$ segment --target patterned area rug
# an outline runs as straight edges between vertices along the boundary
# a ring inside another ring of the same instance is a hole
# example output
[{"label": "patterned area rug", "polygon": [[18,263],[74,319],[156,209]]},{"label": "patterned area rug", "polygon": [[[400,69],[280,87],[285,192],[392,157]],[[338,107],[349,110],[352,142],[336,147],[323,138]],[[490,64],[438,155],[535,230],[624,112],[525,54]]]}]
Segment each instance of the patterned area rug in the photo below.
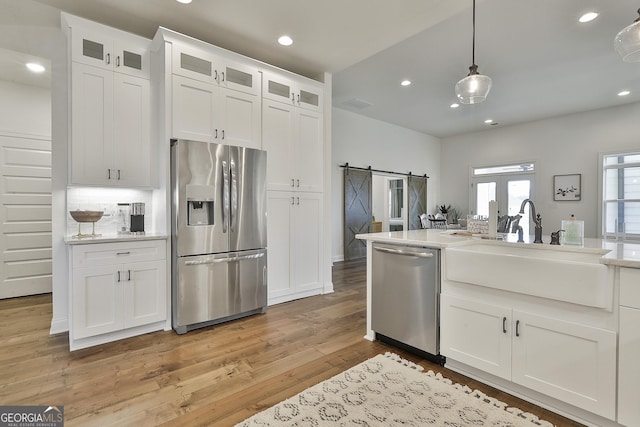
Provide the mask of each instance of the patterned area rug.
[{"label": "patterned area rug", "polygon": [[478,391],[456,384],[438,374],[432,372],[422,373],[423,368],[392,353],[387,353],[368,360],[302,392],[236,425],[241,427],[258,426],[443,426],[451,427],[476,426],[507,427],[531,427],[536,426],[553,427],[550,423],[540,420],[535,416],[510,407]]}]

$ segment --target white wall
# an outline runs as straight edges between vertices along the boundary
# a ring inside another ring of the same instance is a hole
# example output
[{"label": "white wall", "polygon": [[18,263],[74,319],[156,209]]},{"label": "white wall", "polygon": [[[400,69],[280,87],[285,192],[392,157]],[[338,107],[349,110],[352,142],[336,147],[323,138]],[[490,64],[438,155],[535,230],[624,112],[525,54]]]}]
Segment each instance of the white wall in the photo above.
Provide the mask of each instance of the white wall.
[{"label": "white wall", "polygon": [[9,131],[15,133],[44,136],[51,137],[51,91],[48,89],[25,85],[7,81],[0,80],[0,131]]},{"label": "white wall", "polygon": [[407,173],[411,172],[417,175],[426,174],[432,178],[428,180],[428,206],[434,206],[439,199],[440,173],[440,140],[435,137],[362,116],[341,109],[333,108],[332,113],[332,169],[331,173],[332,209],[332,261],[338,261],[344,258],[343,241],[344,216],[343,169],[339,166],[348,162],[350,166],[362,167]]},{"label": "white wall", "polygon": [[[507,163],[531,160],[536,160],[536,187],[533,199],[538,212],[543,216],[543,234],[547,235],[560,228],[562,218],[567,220],[572,213],[585,222],[585,236],[596,237],[600,229],[598,222],[598,153],[620,150],[640,150],[640,103],[628,105],[597,110],[457,136],[442,139],[441,191],[444,196],[441,201],[469,211],[469,167],[474,166]],[[569,201],[553,202],[553,175],[582,174],[582,199],[573,203]]]}]

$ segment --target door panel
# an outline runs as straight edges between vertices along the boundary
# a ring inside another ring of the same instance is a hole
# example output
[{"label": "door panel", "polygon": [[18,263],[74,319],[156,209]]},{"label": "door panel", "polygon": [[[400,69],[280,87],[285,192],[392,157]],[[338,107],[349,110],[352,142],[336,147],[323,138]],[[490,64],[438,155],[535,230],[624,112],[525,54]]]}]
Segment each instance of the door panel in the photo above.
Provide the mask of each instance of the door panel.
[{"label": "door panel", "polygon": [[295,115],[293,106],[269,100],[263,100],[263,124],[262,141],[263,147],[268,153],[267,179],[269,190],[282,190],[287,191],[293,189],[294,179],[293,155],[295,143],[294,128]]},{"label": "door panel", "polygon": [[51,292],[51,139],[31,137],[0,136],[0,298],[6,298]]},{"label": "door panel", "polygon": [[292,266],[293,270],[292,276],[296,290],[303,291],[307,288],[317,288],[321,286],[320,279],[321,241],[322,229],[322,193],[295,193],[295,205],[293,206],[294,240],[295,261]]},{"label": "door panel", "polygon": [[[220,144],[181,140],[172,145],[172,171],[177,193],[176,218],[177,233],[175,238],[177,242],[177,256],[196,255],[225,252],[229,251],[229,210],[225,201],[230,199],[230,192],[228,166],[229,160],[228,147]],[[226,191],[224,183],[227,179]]]},{"label": "door panel", "polygon": [[125,265],[123,269],[127,279],[124,283],[124,298],[123,302],[124,306],[124,327],[132,327],[147,324],[154,322],[166,320],[166,273],[164,261],[155,261],[129,265]]},{"label": "door panel", "polygon": [[407,179],[408,194],[409,216],[408,220],[409,226],[409,230],[414,230],[422,228],[421,226],[420,215],[428,212],[427,203],[427,177],[409,176]]},{"label": "door panel", "polygon": [[110,332],[122,329],[123,325],[122,308],[122,275],[118,276],[115,266],[103,266],[94,268],[74,269],[73,273],[72,308],[73,316],[71,330],[73,334],[73,339],[78,339]]},{"label": "door panel", "polygon": [[344,233],[343,237],[344,241],[344,256],[345,260],[360,258],[366,257],[366,242],[355,238],[355,234],[367,233],[371,230],[372,212],[372,176],[371,172],[345,168],[344,173]]},{"label": "door panel", "polygon": [[267,204],[266,195],[266,181],[267,155],[266,151],[237,147],[229,147],[230,159],[230,168],[231,190],[230,201],[231,205],[230,212],[230,251],[264,248],[267,246],[266,221]]},{"label": "door panel", "polygon": [[268,195],[268,216],[267,220],[268,246],[269,255],[268,260],[268,280],[269,286],[268,291],[270,300],[291,293],[293,286],[290,276],[293,240],[291,234],[291,226],[293,211],[292,204],[296,202],[292,192],[270,191]]},{"label": "door panel", "polygon": [[216,111],[214,107],[215,103],[215,91],[220,90],[215,85],[173,75],[173,122],[172,137],[201,141],[213,141],[213,131],[215,127]]}]

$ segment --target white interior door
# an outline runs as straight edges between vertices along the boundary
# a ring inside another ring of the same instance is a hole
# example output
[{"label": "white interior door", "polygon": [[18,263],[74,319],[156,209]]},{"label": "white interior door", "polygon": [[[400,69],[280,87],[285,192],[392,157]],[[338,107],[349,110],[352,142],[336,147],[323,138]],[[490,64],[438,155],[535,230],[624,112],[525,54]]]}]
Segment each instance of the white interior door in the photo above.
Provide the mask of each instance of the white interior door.
[{"label": "white interior door", "polygon": [[0,265],[0,298],[6,298],[51,292],[51,145],[51,140],[46,138],[0,135]]}]

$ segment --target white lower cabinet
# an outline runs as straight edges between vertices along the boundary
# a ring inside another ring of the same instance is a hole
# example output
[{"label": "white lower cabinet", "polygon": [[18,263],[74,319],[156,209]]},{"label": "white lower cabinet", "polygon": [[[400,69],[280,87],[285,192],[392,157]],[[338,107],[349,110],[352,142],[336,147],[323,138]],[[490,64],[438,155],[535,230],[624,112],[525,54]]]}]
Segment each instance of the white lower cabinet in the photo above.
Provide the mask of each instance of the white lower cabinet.
[{"label": "white lower cabinet", "polygon": [[268,217],[267,224],[268,246],[268,301],[270,305],[317,294],[322,291],[321,264],[323,223],[322,212],[322,193],[287,192],[269,191],[267,205]]},{"label": "white lower cabinet", "polygon": [[511,307],[488,304],[480,301],[441,294],[441,353],[446,357],[505,379],[607,418],[615,420],[616,372],[616,332],[518,310]]},{"label": "white lower cabinet", "polygon": [[619,348],[618,387],[618,422],[628,427],[640,427],[640,402],[638,398],[638,386],[640,382],[640,370],[637,365],[640,359],[640,269],[620,268],[620,291]]},{"label": "white lower cabinet", "polygon": [[71,318],[70,329],[70,342],[72,350],[150,331],[143,328],[151,324],[153,330],[162,329],[167,316],[166,245],[165,241],[142,241],[137,242],[91,244],[75,245],[71,246],[71,273],[72,283],[70,297]]}]

